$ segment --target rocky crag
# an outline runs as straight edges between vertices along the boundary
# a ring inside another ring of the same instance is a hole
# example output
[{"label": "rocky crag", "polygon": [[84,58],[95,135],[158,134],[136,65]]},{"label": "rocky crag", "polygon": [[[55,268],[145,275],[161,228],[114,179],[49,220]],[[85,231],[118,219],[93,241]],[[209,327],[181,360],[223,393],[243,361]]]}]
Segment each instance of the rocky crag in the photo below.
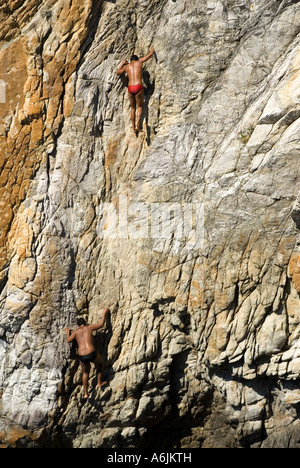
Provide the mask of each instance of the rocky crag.
[{"label": "rocky crag", "polygon": [[[0,342],[0,440],[3,447],[157,447],[299,447],[300,371],[300,176],[299,169],[300,133],[300,12],[298,0],[85,0],[3,0],[0,6]],[[101,391],[95,389],[95,373],[91,374],[89,401],[82,402],[81,375],[75,350],[66,343],[64,327],[74,327],[79,315],[95,323],[107,305],[112,310],[106,328],[95,336],[97,346],[106,359],[109,385]],[[135,136],[131,130],[126,81],[115,73],[122,60],[133,53],[145,55],[154,44],[157,55],[145,64],[144,135]]]}]

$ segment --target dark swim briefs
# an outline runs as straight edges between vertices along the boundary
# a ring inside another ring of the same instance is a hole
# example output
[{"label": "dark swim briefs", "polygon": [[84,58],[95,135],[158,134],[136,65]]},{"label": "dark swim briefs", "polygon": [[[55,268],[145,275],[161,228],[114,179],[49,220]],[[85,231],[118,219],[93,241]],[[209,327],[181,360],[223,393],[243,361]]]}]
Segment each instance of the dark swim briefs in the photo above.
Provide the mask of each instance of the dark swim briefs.
[{"label": "dark swim briefs", "polygon": [[95,351],[92,352],[92,353],[85,355],[80,356],[79,354],[79,358],[82,363],[88,363],[93,362],[96,358],[97,355]]},{"label": "dark swim briefs", "polygon": [[132,85],[128,86],[128,90],[131,95],[135,96],[143,89],[143,85],[137,84],[139,85]]}]

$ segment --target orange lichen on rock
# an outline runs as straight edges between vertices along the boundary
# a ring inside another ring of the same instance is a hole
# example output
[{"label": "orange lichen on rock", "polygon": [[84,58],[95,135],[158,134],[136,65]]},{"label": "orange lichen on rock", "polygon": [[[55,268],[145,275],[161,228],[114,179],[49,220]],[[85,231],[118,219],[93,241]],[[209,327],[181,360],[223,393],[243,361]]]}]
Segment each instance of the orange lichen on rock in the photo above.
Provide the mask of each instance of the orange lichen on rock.
[{"label": "orange lichen on rock", "polygon": [[[20,204],[25,199],[30,187],[30,183],[40,165],[46,146],[53,142],[65,117],[69,116],[72,110],[74,90],[72,83],[72,75],[80,58],[80,47],[86,35],[92,1],[86,2],[83,7],[80,1],[58,2],[53,13],[53,24],[48,24],[52,39],[47,44],[47,29],[30,28],[22,35],[16,20],[12,33],[7,36],[12,20],[12,10],[18,10],[18,4],[7,9],[0,7],[0,16],[4,27],[0,40],[14,40],[0,52],[1,67],[0,74],[1,93],[0,98],[0,201],[1,214],[0,223],[0,270],[7,263],[9,256],[7,245],[7,236],[12,222]],[[36,12],[37,3],[26,0],[20,7],[27,20],[29,12]],[[58,50],[53,48],[55,38],[60,45]],[[22,14],[18,21],[22,24]]]},{"label": "orange lichen on rock", "polygon": [[289,265],[289,274],[291,277],[298,293],[300,293],[300,253],[298,252],[294,252],[290,260]]}]

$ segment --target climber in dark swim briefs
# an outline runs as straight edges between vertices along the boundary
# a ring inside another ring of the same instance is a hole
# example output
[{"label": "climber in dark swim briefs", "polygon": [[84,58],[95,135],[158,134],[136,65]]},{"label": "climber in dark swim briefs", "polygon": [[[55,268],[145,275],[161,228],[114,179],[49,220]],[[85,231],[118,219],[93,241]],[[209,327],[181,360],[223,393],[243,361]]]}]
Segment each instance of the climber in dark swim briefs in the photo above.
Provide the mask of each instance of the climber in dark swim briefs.
[{"label": "climber in dark swim briefs", "polygon": [[93,362],[96,358],[97,357],[97,353],[95,351],[91,353],[86,355],[80,356],[79,354],[79,360],[83,363],[89,363]]},{"label": "climber in dark swim briefs", "polygon": [[102,375],[104,368],[104,362],[102,357],[95,349],[93,337],[93,332],[103,327],[105,323],[107,314],[110,312],[108,308],[104,310],[102,320],[97,324],[91,325],[87,325],[84,319],[80,318],[77,322],[78,328],[71,333],[69,328],[66,328],[67,338],[67,342],[69,343],[75,340],[77,341],[79,358],[83,373],[84,398],[88,399],[88,384],[90,368],[90,364],[92,361],[95,365],[97,370],[97,386],[98,388],[103,386],[108,383],[102,381]]},{"label": "climber in dark swim briefs", "polygon": [[124,73],[128,74],[129,83],[128,87],[129,97],[131,108],[131,120],[134,133],[142,131],[142,117],[144,98],[144,88],[142,84],[142,67],[143,63],[147,61],[151,57],[152,57],[155,51],[154,48],[147,55],[140,58],[135,55],[132,56],[129,64],[126,60],[123,60],[118,70],[117,71],[117,75],[121,75]]}]

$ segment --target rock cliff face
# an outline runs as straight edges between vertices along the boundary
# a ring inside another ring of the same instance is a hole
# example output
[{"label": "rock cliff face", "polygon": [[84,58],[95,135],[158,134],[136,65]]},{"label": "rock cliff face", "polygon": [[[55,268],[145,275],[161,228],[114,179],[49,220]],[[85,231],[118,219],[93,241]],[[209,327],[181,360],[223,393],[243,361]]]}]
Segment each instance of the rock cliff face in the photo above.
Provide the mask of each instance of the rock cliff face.
[{"label": "rock cliff face", "polygon": [[[85,0],[6,0],[0,7],[0,206],[0,440],[3,447],[299,447],[300,371],[300,195],[299,153],[300,149],[300,12],[298,0]],[[98,321],[105,306],[112,308],[109,322],[94,338],[106,361],[109,385],[101,391],[95,389],[95,374],[91,373],[89,401],[82,402],[81,374],[74,349],[66,343],[64,327],[75,327],[76,317],[84,315],[91,322]],[[132,54],[145,55],[154,44],[157,54],[145,64],[144,134],[137,136],[131,130],[126,81],[115,73],[121,61]]]}]

